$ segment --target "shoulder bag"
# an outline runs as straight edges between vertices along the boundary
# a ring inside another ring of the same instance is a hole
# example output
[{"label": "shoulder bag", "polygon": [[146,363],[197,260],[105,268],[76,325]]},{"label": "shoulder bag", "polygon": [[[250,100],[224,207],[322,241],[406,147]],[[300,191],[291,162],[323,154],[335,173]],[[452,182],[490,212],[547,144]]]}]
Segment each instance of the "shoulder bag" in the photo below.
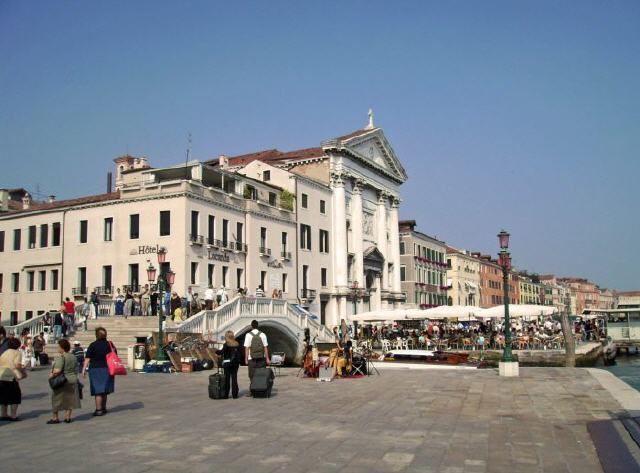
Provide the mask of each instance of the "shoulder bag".
[{"label": "shoulder bag", "polygon": [[126,366],[122,362],[115,351],[115,349],[112,342],[109,341],[109,343],[111,350],[106,356],[106,360],[109,374],[110,376],[125,375],[127,374]]},{"label": "shoulder bag", "polygon": [[53,377],[49,378],[48,382],[52,390],[59,389],[67,383],[67,379],[64,373],[64,367],[66,363],[66,359],[63,354],[63,366],[61,372],[57,375]]}]

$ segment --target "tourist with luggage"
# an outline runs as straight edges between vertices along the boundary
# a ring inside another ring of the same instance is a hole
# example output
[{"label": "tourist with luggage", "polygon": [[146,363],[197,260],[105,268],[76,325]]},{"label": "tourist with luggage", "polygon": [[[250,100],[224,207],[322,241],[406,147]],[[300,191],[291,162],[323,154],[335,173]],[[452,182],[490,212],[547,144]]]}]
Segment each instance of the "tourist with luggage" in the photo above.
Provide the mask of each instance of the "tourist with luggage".
[{"label": "tourist with luggage", "polygon": [[237,399],[239,392],[237,377],[238,370],[242,359],[241,348],[232,331],[227,331],[225,334],[225,341],[221,350],[218,350],[217,353],[220,357],[222,361],[222,365],[224,372],[224,390],[222,398],[228,399],[230,387],[233,399]]},{"label": "tourist with luggage", "polygon": [[264,368],[270,363],[267,338],[265,334],[258,330],[259,325],[257,320],[253,320],[251,323],[252,330],[246,334],[244,343],[245,351],[245,361],[248,367],[250,381],[253,377],[253,375],[256,368]]},{"label": "tourist with luggage", "polygon": [[[90,344],[86,351],[82,377],[86,377],[87,371],[89,374],[91,395],[95,397],[95,404],[96,408],[93,414],[95,416],[104,416],[107,412],[107,399],[108,395],[113,393],[115,386],[114,377],[109,374],[107,362],[107,356],[112,350],[112,344],[107,339],[107,331],[102,327],[98,327],[95,331],[96,340]],[[113,350],[117,353],[114,346]]]},{"label": "tourist with luggage", "polygon": [[[1,421],[18,421],[17,413],[18,407],[21,403],[21,393],[19,381],[27,376],[22,364],[22,356],[19,350],[21,344],[19,339],[14,337],[2,340],[1,344],[6,340],[6,349],[0,356],[0,393]],[[0,334],[6,335],[4,328],[0,326]]]},{"label": "tourist with luggage", "polygon": [[57,342],[59,346],[58,351],[60,356],[56,357],[49,377],[52,390],[52,417],[46,424],[60,424],[59,414],[58,416],[59,411],[64,411],[64,423],[72,423],[71,417],[73,409],[81,408],[79,395],[78,376],[78,364],[76,356],[70,353],[71,346],[68,340],[64,339]]}]

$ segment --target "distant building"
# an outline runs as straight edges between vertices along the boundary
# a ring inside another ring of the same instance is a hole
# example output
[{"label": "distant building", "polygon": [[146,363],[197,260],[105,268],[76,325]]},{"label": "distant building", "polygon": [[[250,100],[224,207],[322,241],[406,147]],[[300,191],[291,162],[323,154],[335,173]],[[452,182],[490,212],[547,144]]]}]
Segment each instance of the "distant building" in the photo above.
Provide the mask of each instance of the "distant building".
[{"label": "distant building", "polygon": [[407,302],[413,303],[418,307],[424,309],[447,304],[447,265],[445,260],[446,246],[444,242],[416,230],[416,220],[405,220],[399,222],[400,254],[400,273],[402,285],[402,290],[406,297]]},{"label": "distant building", "polygon": [[618,308],[622,309],[636,307],[640,307],[640,291],[625,291],[616,293],[617,307]]},{"label": "distant building", "polygon": [[[504,294],[502,269],[496,260],[492,259],[489,255],[482,255],[479,253],[472,253],[473,256],[477,258],[480,264],[480,298],[479,305],[483,308],[489,308],[498,305],[504,304]],[[510,303],[514,304],[519,301],[518,279],[516,273],[510,272],[509,277],[509,295]]]},{"label": "distant building", "polygon": [[479,298],[480,292],[480,261],[469,252],[451,247],[447,246],[447,279],[448,291],[447,296],[449,305],[462,305],[479,306],[480,302]]},{"label": "distant building", "polygon": [[520,291],[519,298],[519,303],[524,304],[541,305],[541,293],[543,293],[542,285],[537,275],[530,275],[525,272],[521,272],[519,275],[519,287]]}]

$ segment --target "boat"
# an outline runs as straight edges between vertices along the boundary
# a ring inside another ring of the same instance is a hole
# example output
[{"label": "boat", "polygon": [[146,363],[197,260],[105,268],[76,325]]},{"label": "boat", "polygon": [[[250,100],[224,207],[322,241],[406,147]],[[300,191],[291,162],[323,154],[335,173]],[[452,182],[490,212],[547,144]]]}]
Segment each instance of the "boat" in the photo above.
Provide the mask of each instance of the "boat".
[{"label": "boat", "polygon": [[605,366],[614,365],[618,350],[615,342],[613,342],[612,337],[608,336],[604,342],[603,340],[603,358]]},{"label": "boat", "polygon": [[464,364],[471,364],[468,359],[469,354],[465,353],[438,351],[411,349],[398,349],[385,352],[382,360],[390,362],[396,361],[409,362],[415,362],[439,364],[449,364],[453,365]]}]

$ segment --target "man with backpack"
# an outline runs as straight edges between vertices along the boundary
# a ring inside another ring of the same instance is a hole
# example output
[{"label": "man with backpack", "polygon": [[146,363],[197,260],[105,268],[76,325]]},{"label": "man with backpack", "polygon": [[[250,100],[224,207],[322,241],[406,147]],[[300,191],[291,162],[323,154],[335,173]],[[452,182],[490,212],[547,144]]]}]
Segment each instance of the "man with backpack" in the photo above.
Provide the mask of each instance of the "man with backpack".
[{"label": "man with backpack", "polygon": [[259,325],[257,320],[253,320],[251,323],[252,330],[246,334],[244,342],[245,352],[245,361],[248,367],[249,377],[251,381],[256,368],[263,368],[270,364],[270,361],[268,347],[268,343],[266,335],[258,330]]}]

